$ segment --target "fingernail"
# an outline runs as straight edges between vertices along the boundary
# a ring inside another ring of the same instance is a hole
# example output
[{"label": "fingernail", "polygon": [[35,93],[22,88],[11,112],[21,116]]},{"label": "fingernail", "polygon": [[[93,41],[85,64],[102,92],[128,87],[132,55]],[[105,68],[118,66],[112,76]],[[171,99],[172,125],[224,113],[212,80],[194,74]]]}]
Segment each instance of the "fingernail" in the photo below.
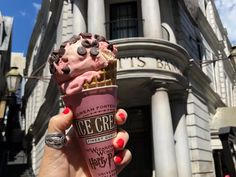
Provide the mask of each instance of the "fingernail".
[{"label": "fingernail", "polygon": [[118,156],[115,156],[114,160],[116,164],[120,164],[122,161],[123,160],[121,156],[117,155]]},{"label": "fingernail", "polygon": [[124,122],[125,117],[126,117],[124,113],[119,113],[118,115]]},{"label": "fingernail", "polygon": [[124,140],[120,138],[121,139],[116,140],[118,141],[116,142],[119,148],[123,148],[124,144]]},{"label": "fingernail", "polygon": [[66,107],[63,112],[63,114],[68,114],[70,111],[71,110],[67,107]]}]

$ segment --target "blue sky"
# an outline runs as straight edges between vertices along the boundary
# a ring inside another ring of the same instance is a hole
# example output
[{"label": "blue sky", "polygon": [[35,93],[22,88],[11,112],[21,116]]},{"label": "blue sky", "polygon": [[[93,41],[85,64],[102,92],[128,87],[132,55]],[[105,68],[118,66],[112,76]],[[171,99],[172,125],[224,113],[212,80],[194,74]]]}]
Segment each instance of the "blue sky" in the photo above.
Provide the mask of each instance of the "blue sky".
[{"label": "blue sky", "polygon": [[0,0],[0,10],[3,16],[9,16],[14,17],[13,28],[12,51],[15,52],[21,52],[25,54],[23,55],[26,55],[28,47],[28,43],[34,26],[36,17],[37,17],[38,11],[41,5],[41,0]]},{"label": "blue sky", "polygon": [[236,0],[215,0],[215,3],[221,18],[222,22],[224,26],[227,30],[229,39],[230,39],[232,44],[236,45],[236,19],[235,21],[236,13]]},{"label": "blue sky", "polygon": [[[13,35],[12,46],[12,51],[15,52],[20,52],[24,53],[25,56],[28,48],[28,44],[38,12],[40,8],[42,0],[0,0],[0,10],[3,16],[10,16],[14,17]],[[228,36],[233,44],[236,45],[236,22],[234,18],[236,17],[236,0],[215,0],[215,2],[222,20],[224,27],[226,27],[228,34]]]}]

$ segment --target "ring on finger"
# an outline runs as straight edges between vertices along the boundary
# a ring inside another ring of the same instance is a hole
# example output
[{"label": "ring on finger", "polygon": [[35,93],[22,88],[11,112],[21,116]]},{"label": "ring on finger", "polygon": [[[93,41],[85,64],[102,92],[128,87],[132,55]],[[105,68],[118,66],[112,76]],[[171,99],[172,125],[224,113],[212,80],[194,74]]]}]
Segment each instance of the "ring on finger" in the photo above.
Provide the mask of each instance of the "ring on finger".
[{"label": "ring on finger", "polygon": [[56,149],[60,149],[64,147],[67,142],[67,140],[65,134],[61,133],[54,132],[56,133],[48,133],[45,137],[45,144],[49,147]]}]

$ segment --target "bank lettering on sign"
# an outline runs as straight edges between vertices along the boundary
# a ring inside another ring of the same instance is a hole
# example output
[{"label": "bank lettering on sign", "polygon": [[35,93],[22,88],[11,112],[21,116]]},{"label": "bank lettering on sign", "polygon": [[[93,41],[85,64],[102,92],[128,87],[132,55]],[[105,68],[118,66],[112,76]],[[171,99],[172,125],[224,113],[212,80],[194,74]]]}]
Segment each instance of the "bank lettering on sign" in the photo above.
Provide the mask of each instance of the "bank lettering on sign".
[{"label": "bank lettering on sign", "polygon": [[127,58],[122,58],[118,59],[118,63],[117,64],[118,70],[135,69],[156,69],[168,71],[180,74],[181,76],[182,74],[182,73],[178,64],[178,63],[172,60],[165,58],[160,58],[142,57],[125,57]]}]

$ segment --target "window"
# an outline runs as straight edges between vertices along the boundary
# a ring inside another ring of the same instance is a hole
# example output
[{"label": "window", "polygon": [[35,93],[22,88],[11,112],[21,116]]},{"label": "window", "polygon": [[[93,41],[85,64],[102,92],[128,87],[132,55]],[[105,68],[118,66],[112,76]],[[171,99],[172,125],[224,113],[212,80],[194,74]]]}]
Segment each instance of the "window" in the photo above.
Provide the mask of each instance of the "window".
[{"label": "window", "polygon": [[110,18],[109,27],[110,35],[110,39],[124,38],[129,37],[134,37],[138,36],[138,27],[137,8],[137,3],[135,2],[126,2],[128,3],[111,4],[110,7]]}]

